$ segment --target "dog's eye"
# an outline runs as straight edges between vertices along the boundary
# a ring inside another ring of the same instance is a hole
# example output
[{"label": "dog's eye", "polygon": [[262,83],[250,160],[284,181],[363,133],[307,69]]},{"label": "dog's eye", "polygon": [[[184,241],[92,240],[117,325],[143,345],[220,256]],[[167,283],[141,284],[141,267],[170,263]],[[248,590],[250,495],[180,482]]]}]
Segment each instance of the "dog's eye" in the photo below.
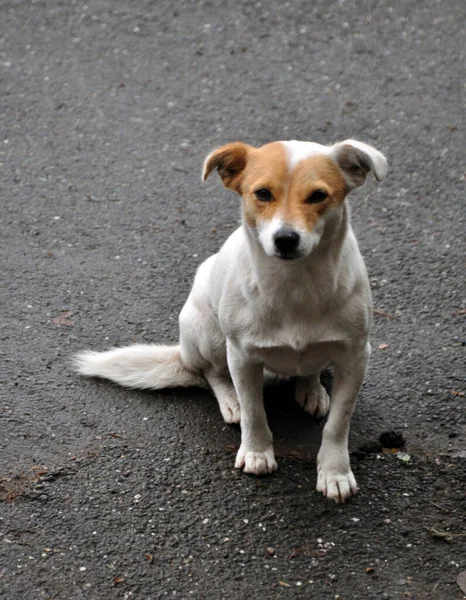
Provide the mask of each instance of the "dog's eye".
[{"label": "dog's eye", "polygon": [[321,190],[315,190],[315,191],[311,193],[309,197],[306,199],[307,203],[318,203],[324,201],[328,196],[328,195],[325,191]]},{"label": "dog's eye", "polygon": [[260,200],[266,202],[270,201],[272,198],[272,193],[266,188],[260,188],[254,192],[256,197]]}]

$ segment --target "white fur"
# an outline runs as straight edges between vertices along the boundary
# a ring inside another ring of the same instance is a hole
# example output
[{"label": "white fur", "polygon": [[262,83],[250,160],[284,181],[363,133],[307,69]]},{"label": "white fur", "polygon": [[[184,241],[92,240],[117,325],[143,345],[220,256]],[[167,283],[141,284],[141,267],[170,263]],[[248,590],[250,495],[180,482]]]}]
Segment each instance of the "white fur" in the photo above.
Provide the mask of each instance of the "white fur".
[{"label": "white fur", "polygon": [[[357,491],[357,484],[351,471],[347,444],[350,417],[364,376],[370,353],[368,338],[372,311],[370,290],[366,270],[350,225],[348,208],[345,202],[317,226],[312,236],[304,237],[302,259],[294,261],[283,261],[273,255],[273,236],[281,224],[279,218],[263,227],[259,234],[244,224],[229,237],[219,252],[206,260],[198,269],[191,292],[180,314],[180,347],[138,346],[101,353],[84,353],[77,357],[77,368],[83,374],[109,378],[124,385],[157,388],[175,385],[201,385],[207,380],[217,398],[225,422],[241,422],[242,438],[235,465],[249,473],[269,473],[277,468],[262,398],[264,372],[298,378],[296,398],[304,409],[322,417],[329,411],[329,399],[319,380],[319,372],[328,367],[334,367],[334,383],[328,419],[324,428],[321,448],[318,457],[318,490],[337,502],[342,502]],[[332,157],[336,146],[328,147],[310,143],[285,141],[291,168],[311,153],[322,153]],[[382,177],[387,169],[376,150],[362,145],[370,155],[376,176]],[[326,231],[325,243],[320,243],[324,224]]]},{"label": "white fur", "polygon": [[286,222],[279,215],[270,220],[266,220],[259,222],[257,229],[258,239],[266,255],[271,257],[278,256],[274,241],[275,234],[283,227],[298,234],[300,238],[299,245],[296,251],[297,258],[301,258],[309,256],[310,254],[318,244],[324,231],[326,219],[322,217],[311,232],[292,223]]},{"label": "white fur", "polygon": [[259,240],[265,252],[269,256],[275,256],[275,250],[274,237],[277,232],[282,228],[284,224],[283,220],[279,217],[274,217],[273,219],[261,221],[258,225],[257,229],[258,235]]},{"label": "white fur", "polygon": [[281,142],[285,148],[287,153],[288,166],[290,171],[294,169],[300,161],[304,160],[312,156],[321,154],[328,155],[330,152],[330,147],[322,145],[317,143],[304,141],[293,140],[289,141],[283,141]]},{"label": "white fur", "polygon": [[126,387],[141,389],[158,389],[176,386],[205,386],[203,378],[187,370],[181,361],[179,346],[146,345],[141,344],[122,348],[118,348],[103,352],[86,351],[77,355],[74,360],[74,365],[77,371],[84,375],[101,377],[110,379]]},{"label": "white fur", "polygon": [[382,181],[386,176],[388,169],[387,161],[384,155],[371,146],[362,142],[353,139],[349,139],[330,146],[326,146],[311,142],[293,140],[280,142],[284,145],[286,150],[289,170],[293,170],[299,162],[315,155],[325,155],[334,158],[336,157],[338,149],[344,146],[352,146],[360,150],[370,157],[372,162],[374,175],[378,181]]}]

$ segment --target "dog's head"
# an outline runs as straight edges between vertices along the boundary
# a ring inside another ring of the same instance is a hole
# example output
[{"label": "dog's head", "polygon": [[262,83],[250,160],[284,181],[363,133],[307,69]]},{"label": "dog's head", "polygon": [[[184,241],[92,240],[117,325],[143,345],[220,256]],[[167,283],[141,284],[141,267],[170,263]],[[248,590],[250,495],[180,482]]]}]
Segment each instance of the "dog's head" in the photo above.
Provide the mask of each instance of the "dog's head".
[{"label": "dog's head", "polygon": [[326,223],[340,213],[344,199],[351,190],[363,184],[370,170],[379,182],[385,177],[387,170],[387,161],[381,153],[369,145],[353,140],[347,140],[329,147],[310,142],[291,141],[271,143],[258,148],[239,142],[228,144],[212,152],[206,159],[203,174],[204,182],[215,167],[225,186],[239,193],[243,199],[243,211],[245,223],[258,239],[267,255],[285,259],[296,259],[308,256],[318,244],[324,231]]}]

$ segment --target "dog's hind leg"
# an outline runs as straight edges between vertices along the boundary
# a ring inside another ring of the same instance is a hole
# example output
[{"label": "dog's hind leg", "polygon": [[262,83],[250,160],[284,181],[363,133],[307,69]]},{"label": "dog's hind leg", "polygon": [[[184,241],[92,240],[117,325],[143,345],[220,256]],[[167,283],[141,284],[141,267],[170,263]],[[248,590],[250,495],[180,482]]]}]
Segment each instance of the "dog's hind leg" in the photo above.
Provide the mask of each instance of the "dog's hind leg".
[{"label": "dog's hind leg", "polygon": [[218,402],[222,416],[225,422],[231,424],[235,423],[240,424],[240,404],[231,378],[227,375],[221,375],[212,369],[203,373],[212,390]]},{"label": "dog's hind leg", "polygon": [[304,377],[299,377],[296,384],[295,394],[295,398],[298,403],[306,412],[319,418],[326,416],[329,410],[330,399],[327,392],[320,382],[320,375],[318,374]]}]

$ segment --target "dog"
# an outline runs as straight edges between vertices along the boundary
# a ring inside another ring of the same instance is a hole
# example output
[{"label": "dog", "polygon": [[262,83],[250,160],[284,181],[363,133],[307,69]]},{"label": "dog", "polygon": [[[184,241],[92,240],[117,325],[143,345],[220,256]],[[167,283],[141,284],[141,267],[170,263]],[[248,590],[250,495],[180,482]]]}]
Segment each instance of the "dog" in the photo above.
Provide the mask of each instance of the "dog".
[{"label": "dog", "polygon": [[[132,388],[153,389],[182,386],[209,386],[216,396],[224,422],[241,424],[241,444],[236,456],[235,467],[249,473],[260,475],[276,471],[277,465],[263,401],[263,378],[269,373],[286,378],[296,378],[295,398],[305,411],[320,418],[328,414],[317,459],[317,490],[339,504],[357,492],[358,487],[350,466],[348,439],[350,420],[366,371],[371,351],[369,336],[373,308],[367,272],[350,223],[350,211],[346,198],[349,192],[362,185],[370,171],[379,182],[387,175],[387,160],[377,149],[359,141],[347,140],[330,146],[300,141],[273,142],[258,148],[241,142],[227,144],[210,153],[204,164],[203,181],[216,169],[224,185],[242,196],[242,222],[217,253],[203,262],[196,273],[193,286],[179,317],[180,340],[177,346],[136,345],[100,353],[89,351],[77,355],[75,365],[80,374],[102,377]],[[335,370],[331,400],[320,381],[320,372],[330,367]]]}]

